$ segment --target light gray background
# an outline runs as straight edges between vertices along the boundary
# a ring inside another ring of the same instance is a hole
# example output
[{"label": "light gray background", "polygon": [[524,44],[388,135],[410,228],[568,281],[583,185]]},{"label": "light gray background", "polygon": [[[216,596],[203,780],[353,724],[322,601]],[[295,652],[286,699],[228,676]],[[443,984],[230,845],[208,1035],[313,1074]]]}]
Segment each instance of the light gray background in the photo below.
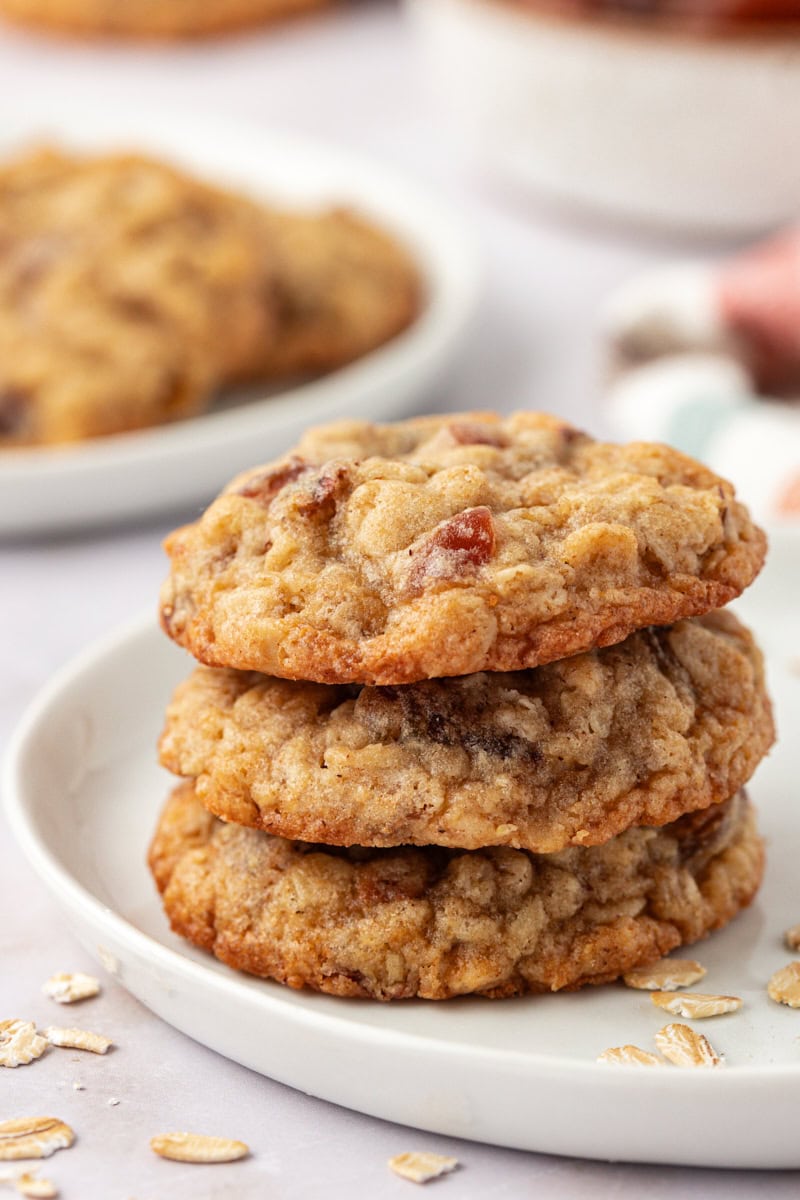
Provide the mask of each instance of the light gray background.
[{"label": "light gray background", "polygon": [[[798,1175],[713,1172],[591,1163],[509,1152],[394,1127],[303,1096],[220,1058],[166,1026],[110,981],[100,998],[79,1010],[58,1010],[39,993],[42,982],[56,969],[96,969],[67,933],[56,909],[17,852],[4,825],[0,827],[0,1017],[23,1016],[45,1023],[72,1020],[111,1033],[119,1048],[105,1059],[61,1053],[0,1077],[0,1118],[33,1113],[59,1114],[80,1134],[76,1147],[42,1164],[41,1171],[58,1181],[65,1200],[152,1200],[215,1197],[338,1198],[411,1196],[415,1186],[390,1176],[384,1162],[392,1154],[416,1147],[457,1155],[462,1170],[430,1187],[452,1200],[524,1197],[660,1200],[667,1197],[742,1198],[761,1192],[775,1198],[797,1195]],[[474,336],[436,403],[443,408],[534,406],[562,413],[595,432],[604,431],[599,398],[600,358],[593,328],[598,301],[614,284],[643,267],[694,247],[564,217],[511,195],[467,169],[429,102],[412,38],[395,7],[377,1],[277,31],[209,45],[145,50],[50,42],[7,30],[0,32],[1,105],[23,107],[26,97],[135,103],[242,117],[363,150],[442,191],[474,233],[485,263],[485,290]],[[184,514],[170,514],[158,523],[80,537],[0,546],[0,611],[3,647],[0,673],[0,742],[4,745],[22,709],[58,667],[93,639],[154,603],[165,566],[159,540]],[[162,1162],[147,1149],[151,1134],[177,1127],[223,1133],[248,1141],[255,1155],[245,1163],[207,1169]]]}]

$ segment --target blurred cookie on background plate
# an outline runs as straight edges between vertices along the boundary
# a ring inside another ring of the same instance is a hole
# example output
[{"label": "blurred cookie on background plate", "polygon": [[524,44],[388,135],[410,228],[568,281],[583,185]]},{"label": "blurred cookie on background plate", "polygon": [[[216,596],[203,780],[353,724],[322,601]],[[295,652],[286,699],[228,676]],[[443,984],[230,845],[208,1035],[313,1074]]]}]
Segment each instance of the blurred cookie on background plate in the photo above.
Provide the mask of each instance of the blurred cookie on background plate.
[{"label": "blurred cookie on background plate", "polygon": [[28,152],[0,169],[0,447],[69,442],[143,428],[206,411],[219,389],[329,371],[378,347],[410,324],[421,307],[419,271],[395,239],[352,213],[337,210],[308,215],[277,212],[246,197],[206,184],[158,160],[130,153],[81,157],[47,149]]},{"label": "blurred cookie on background plate", "polygon": [[110,36],[152,39],[177,39],[209,36],[286,18],[324,7],[329,0],[0,0],[0,14],[15,21],[60,32],[86,36]]},{"label": "blurred cookie on background plate", "polygon": [[24,154],[0,171],[0,445],[65,442],[144,427],[203,410],[218,382],[247,377],[275,330],[274,305],[265,278],[270,251],[258,208],[243,198],[206,185],[161,162],[136,155],[76,157],[51,149]]},{"label": "blurred cookie on background plate", "polygon": [[330,370],[363,355],[406,327],[415,316],[420,304],[420,286],[417,269],[408,253],[390,236],[350,211],[338,210],[313,214],[265,211],[274,263],[278,332],[262,364],[266,375],[282,375]]}]

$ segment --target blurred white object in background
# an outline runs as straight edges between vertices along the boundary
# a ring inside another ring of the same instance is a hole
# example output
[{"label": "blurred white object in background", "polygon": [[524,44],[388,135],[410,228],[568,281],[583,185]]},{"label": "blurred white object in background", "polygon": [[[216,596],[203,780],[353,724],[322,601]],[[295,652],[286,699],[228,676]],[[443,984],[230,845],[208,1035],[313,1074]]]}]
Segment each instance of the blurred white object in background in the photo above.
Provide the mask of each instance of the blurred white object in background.
[{"label": "blurred white object in background", "polygon": [[[771,528],[788,527],[800,532],[800,229],[792,228],[719,263],[676,263],[630,280],[609,297],[600,316],[613,378],[609,391],[609,418],[619,437],[663,440],[708,463],[717,472],[733,481],[760,521]],[[777,393],[792,399],[769,399]]]},{"label": "blurred white object in background", "polygon": [[750,380],[744,369],[730,358],[715,354],[687,353],[657,360],[629,370],[620,375],[609,388],[610,418],[617,433],[633,440],[671,440],[687,453],[698,454],[707,438],[704,424],[681,421],[687,411],[702,407],[711,416],[724,413],[726,417],[751,398]]},{"label": "blurred white object in background", "polygon": [[748,373],[728,356],[688,354],[664,357],[625,372],[612,384],[608,394],[608,417],[616,435],[623,439],[652,439],[672,444],[707,463],[717,473],[736,482],[737,492],[750,507],[756,519],[769,528],[793,526],[800,532],[800,407],[794,403],[767,401],[753,396]]},{"label": "blurred white object in background", "polygon": [[627,17],[559,15],[538,10],[534,0],[407,0],[437,89],[471,152],[497,173],[527,190],[641,223],[687,231],[732,234],[765,230],[800,211],[800,24],[700,37],[647,15]]},{"label": "blurred white object in background", "polygon": [[606,304],[602,316],[603,331],[615,352],[633,361],[650,359],[666,354],[688,351],[711,351],[734,352],[733,340],[723,321],[717,301],[714,274],[710,264],[687,262],[668,266],[633,278],[614,292]]},{"label": "blurred white object in background", "polygon": [[620,364],[634,364],[659,356],[683,351],[710,350],[727,353],[738,359],[749,371],[756,392],[800,397],[800,228],[792,227],[720,263],[678,263],[633,279],[614,292],[603,308],[602,323],[612,354]]}]

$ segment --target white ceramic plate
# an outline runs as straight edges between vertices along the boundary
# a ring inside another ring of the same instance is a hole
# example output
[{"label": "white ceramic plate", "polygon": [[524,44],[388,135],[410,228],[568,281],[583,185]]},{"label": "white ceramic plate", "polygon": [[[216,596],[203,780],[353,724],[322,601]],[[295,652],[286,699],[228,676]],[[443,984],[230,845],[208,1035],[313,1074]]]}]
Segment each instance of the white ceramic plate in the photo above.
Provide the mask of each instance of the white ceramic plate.
[{"label": "white ceramic plate", "polygon": [[796,803],[800,680],[790,669],[799,647],[791,637],[800,595],[793,547],[774,549],[772,565],[740,606],[767,648],[783,743],[760,770],[753,789],[770,843],[766,886],[753,908],[695,952],[709,969],[703,989],[742,995],[744,1010],[700,1025],[728,1060],[720,1070],[644,1070],[598,1065],[594,1057],[607,1046],[630,1042],[652,1047],[653,1034],[667,1021],[644,994],[613,985],[569,995],[498,1001],[405,1002],[383,1005],[295,992],[235,973],[170,934],[144,863],[147,841],[171,781],[155,764],[154,746],[167,697],[191,662],[148,623],[123,632],[87,653],[55,679],[28,714],[13,744],[4,778],[8,814],[20,844],[84,946],[155,1013],[207,1046],[257,1071],[318,1096],[373,1115],[432,1131],[512,1147],[586,1157],[732,1167],[800,1168],[800,1014],[768,1001],[764,986],[771,973],[791,957],[781,944],[781,930],[800,919],[800,816]]},{"label": "white ceramic plate", "polygon": [[83,150],[135,148],[167,158],[211,180],[275,202],[300,207],[340,204],[352,206],[392,231],[413,251],[425,280],[426,300],[423,312],[408,330],[357,362],[325,376],[278,393],[156,429],[100,439],[75,447],[29,449],[0,453],[0,536],[68,529],[141,516],[209,499],[237,471],[283,452],[309,424],[346,417],[389,419],[418,406],[439,380],[467,326],[476,298],[478,273],[475,252],[454,216],[421,189],[378,164],[338,148],[198,114],[184,117],[144,111],[76,110],[67,106],[54,115],[4,113],[0,122],[0,157],[21,146],[46,140]]}]

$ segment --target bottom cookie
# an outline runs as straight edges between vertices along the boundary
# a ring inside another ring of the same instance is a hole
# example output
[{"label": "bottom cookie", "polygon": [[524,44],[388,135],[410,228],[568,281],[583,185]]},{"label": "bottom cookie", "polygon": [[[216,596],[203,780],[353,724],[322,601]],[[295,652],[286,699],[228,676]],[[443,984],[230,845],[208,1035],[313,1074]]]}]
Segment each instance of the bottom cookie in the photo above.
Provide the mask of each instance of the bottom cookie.
[{"label": "bottom cookie", "polygon": [[148,860],[173,930],[233,967],[299,988],[306,987],[337,995],[385,1000],[415,997],[438,999],[474,993],[496,998],[607,982],[723,925],[751,901],[761,881],[764,855],[753,812],[743,792],[725,803],[659,828],[631,828],[603,845],[540,855],[501,847],[465,852],[434,847],[385,849],[333,848],[287,840],[220,821],[207,813],[189,781],[176,788],[163,809]]}]

